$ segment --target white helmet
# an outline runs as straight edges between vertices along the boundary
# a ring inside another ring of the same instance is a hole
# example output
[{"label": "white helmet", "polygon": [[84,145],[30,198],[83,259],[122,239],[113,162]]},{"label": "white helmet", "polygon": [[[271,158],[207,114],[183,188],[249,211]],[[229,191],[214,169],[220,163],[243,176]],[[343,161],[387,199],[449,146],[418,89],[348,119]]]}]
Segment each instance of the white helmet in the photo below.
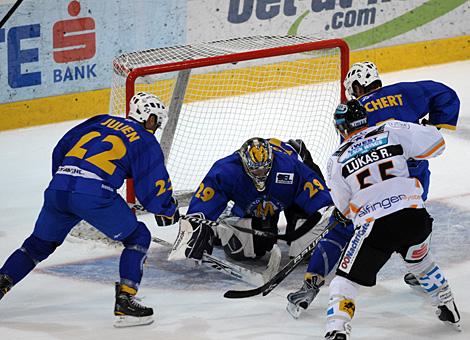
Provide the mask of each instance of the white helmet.
[{"label": "white helmet", "polygon": [[355,98],[353,84],[356,80],[361,86],[365,87],[369,85],[375,81],[380,81],[379,73],[375,64],[366,60],[365,62],[356,63],[352,65],[348,72],[344,81],[345,91],[346,89],[346,95],[349,100]]},{"label": "white helmet", "polygon": [[129,117],[141,123],[147,121],[151,114],[156,115],[157,121],[157,128],[161,128],[163,129],[168,119],[168,112],[165,106],[161,100],[156,96],[152,94],[143,92],[138,92],[131,98],[130,103],[130,108],[128,116]]}]

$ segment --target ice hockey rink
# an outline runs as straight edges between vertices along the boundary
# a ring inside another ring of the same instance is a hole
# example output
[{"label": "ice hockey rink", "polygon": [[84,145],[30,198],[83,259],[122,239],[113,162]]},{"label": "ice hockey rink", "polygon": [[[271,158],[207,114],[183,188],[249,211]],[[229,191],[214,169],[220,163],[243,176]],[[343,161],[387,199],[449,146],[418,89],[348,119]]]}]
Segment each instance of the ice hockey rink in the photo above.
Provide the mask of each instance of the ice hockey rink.
[{"label": "ice hockey rink", "polygon": [[[118,278],[118,258],[120,250],[92,242],[77,241],[69,238],[52,256],[41,264],[0,301],[0,340],[32,339],[36,340],[63,339],[169,339],[199,340],[258,339],[283,340],[323,339],[328,290],[325,286],[308,310],[296,321],[285,310],[287,292],[300,287],[304,267],[299,268],[268,296],[234,300],[223,299],[223,293],[230,288],[249,289],[247,285],[207,268],[196,268],[186,263],[170,263],[166,261],[166,248],[152,244],[139,295],[147,305],[154,307],[156,322],[149,326],[120,329],[113,328],[114,281]],[[428,207],[435,220],[432,247],[436,260],[446,274],[454,293],[461,315],[462,332],[458,333],[441,323],[424,295],[406,286],[402,279],[405,269],[396,256],[381,270],[377,287],[361,289],[357,302],[356,316],[353,321],[352,339],[463,339],[470,339],[470,184],[468,178],[470,163],[470,94],[468,80],[470,73],[470,61],[465,61],[381,75],[385,84],[429,79],[443,82],[456,90],[461,100],[461,109],[457,132],[442,131],[448,146],[443,156],[431,161],[432,176]],[[51,177],[51,152],[58,139],[77,122],[68,122],[0,133],[0,176],[3,181],[0,199],[0,264],[30,235],[43,200],[42,195]],[[143,216],[154,235],[173,242],[177,228],[157,228],[151,216]]]}]

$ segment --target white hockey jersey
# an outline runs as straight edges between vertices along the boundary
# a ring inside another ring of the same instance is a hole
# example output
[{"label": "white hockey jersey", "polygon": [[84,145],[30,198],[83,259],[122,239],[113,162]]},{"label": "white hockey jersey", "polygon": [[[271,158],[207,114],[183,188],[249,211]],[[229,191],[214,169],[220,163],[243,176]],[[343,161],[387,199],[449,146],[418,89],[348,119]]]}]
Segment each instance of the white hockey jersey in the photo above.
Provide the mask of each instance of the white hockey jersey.
[{"label": "white hockey jersey", "polygon": [[445,142],[437,128],[399,121],[389,121],[378,127],[371,127],[359,132],[343,142],[339,148],[330,158],[327,168],[327,184],[331,190],[331,195],[336,206],[345,216],[353,220],[355,225],[363,224],[405,208],[420,208],[424,207],[421,195],[423,190],[419,181],[414,178],[410,178],[406,161],[410,158],[421,160],[435,157],[441,154],[445,148]]}]

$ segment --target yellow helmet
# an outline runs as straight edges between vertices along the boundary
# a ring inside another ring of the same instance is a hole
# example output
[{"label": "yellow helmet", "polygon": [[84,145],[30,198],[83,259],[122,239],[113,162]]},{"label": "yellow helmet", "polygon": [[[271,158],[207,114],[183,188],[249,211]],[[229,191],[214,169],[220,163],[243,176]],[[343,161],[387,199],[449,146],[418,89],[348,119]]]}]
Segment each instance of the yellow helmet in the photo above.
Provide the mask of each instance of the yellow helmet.
[{"label": "yellow helmet", "polygon": [[254,137],[246,141],[239,150],[238,152],[241,158],[244,169],[247,174],[253,181],[257,190],[262,191],[266,188],[266,181],[272,167],[273,157],[272,147],[268,141],[262,138]]}]

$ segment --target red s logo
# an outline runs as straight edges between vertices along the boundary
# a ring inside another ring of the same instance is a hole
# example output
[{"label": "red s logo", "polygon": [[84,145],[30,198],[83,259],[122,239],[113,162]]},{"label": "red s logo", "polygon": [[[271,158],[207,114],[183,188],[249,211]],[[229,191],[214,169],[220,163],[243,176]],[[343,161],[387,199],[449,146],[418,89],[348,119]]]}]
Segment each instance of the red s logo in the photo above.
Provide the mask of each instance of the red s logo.
[{"label": "red s logo", "polygon": [[[58,21],[53,25],[53,47],[55,50],[53,53],[54,61],[58,63],[65,63],[73,61],[87,60],[93,58],[96,52],[96,37],[95,32],[90,32],[79,34],[74,34],[77,32],[91,31],[95,29],[95,23],[94,19],[90,17],[82,18]],[[70,16],[75,17],[80,13],[81,8],[79,1],[73,0],[68,4],[68,12]]]}]

